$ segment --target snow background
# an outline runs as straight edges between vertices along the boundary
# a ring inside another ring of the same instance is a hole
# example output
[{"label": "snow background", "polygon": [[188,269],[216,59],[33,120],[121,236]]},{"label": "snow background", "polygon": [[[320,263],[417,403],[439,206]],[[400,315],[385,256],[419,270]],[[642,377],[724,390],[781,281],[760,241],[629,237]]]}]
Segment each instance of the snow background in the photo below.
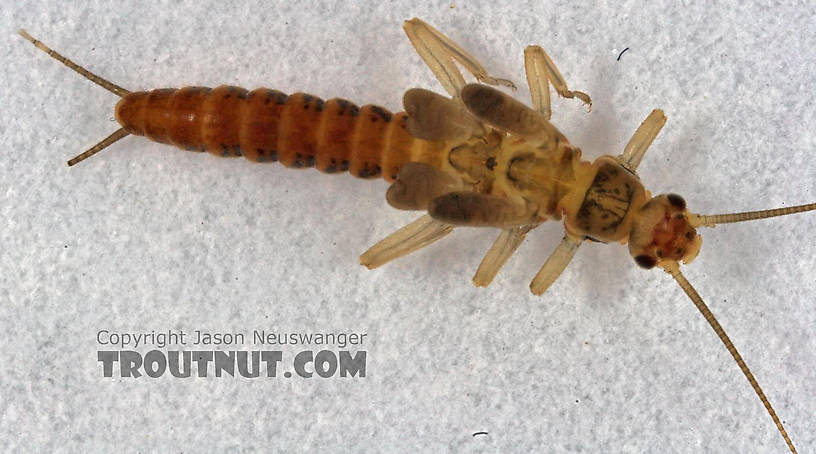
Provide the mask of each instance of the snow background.
[{"label": "snow background", "polygon": [[[481,4],[414,1],[389,2],[75,2],[4,2],[0,7],[0,132],[5,158],[0,161],[0,343],[0,444],[15,452],[262,452],[319,449],[351,452],[784,452],[787,448],[753,391],[711,329],[668,275],[637,269],[624,247],[588,244],[544,297],[533,297],[526,286],[563,235],[560,224],[545,225],[534,231],[488,289],[474,289],[469,280],[497,232],[463,228],[433,246],[372,272],[358,265],[358,254],[417,215],[389,209],[383,197],[387,184],[185,152],[131,137],[72,169],[64,162],[115,130],[113,96],[50,59],[14,34],[21,27],[79,64],[128,89],[229,84],[304,92],[399,110],[403,91],[416,85],[442,91],[401,31],[402,20],[420,16],[465,48],[494,74],[524,84],[522,48],[535,43],[546,48],[573,89],[589,92],[595,104],[590,114],[576,101],[555,100],[553,122],[590,158],[619,152],[652,108],[663,108],[670,119],[640,166],[641,179],[652,192],[680,192],[695,212],[714,213],[795,205],[816,201],[816,94],[816,8],[807,2],[635,2],[499,1]],[[816,215],[807,214],[705,230],[702,254],[684,272],[711,307],[760,382],[801,453],[816,450],[816,253],[813,249]],[[101,329],[122,332],[182,330],[310,332],[367,332],[368,377],[355,379],[103,378],[95,335]],[[526,101],[529,91],[523,86],[515,95]]]}]

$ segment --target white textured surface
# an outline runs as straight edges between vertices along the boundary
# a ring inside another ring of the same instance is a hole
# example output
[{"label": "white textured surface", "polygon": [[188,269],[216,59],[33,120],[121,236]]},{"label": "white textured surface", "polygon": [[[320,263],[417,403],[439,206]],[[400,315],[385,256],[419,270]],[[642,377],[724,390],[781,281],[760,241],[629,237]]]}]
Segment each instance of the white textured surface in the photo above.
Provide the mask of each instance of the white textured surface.
[{"label": "white textured surface", "polygon": [[[554,123],[590,158],[620,151],[640,121],[656,106],[665,110],[670,120],[641,165],[641,177],[654,192],[677,191],[700,213],[767,208],[816,201],[816,76],[816,12],[809,2],[748,3],[744,2],[611,2],[579,7],[565,1],[495,2],[487,6],[411,1],[366,5],[323,2],[232,6],[231,2],[141,2],[144,6],[88,1],[83,6],[14,2],[0,4],[0,134],[4,156],[0,163],[0,343],[0,445],[16,452],[240,452],[299,451],[309,447],[346,452],[784,452],[786,448],[761,404],[715,335],[667,275],[637,269],[621,246],[587,245],[544,297],[530,296],[526,285],[561,237],[560,225],[546,225],[534,232],[488,290],[472,288],[469,280],[495,232],[463,229],[433,247],[372,272],[357,264],[358,253],[414,217],[386,206],[383,183],[187,153],[132,137],[73,169],[64,161],[113,131],[114,96],[80,78],[16,36],[21,26],[60,52],[128,89],[227,83],[307,92],[398,109],[402,92],[413,85],[441,90],[402,34],[401,21],[416,16],[429,21],[479,58],[494,75],[523,82],[522,50],[534,42],[547,48],[572,87],[590,93],[595,105],[590,115],[574,101],[555,101]],[[816,248],[816,214],[704,230],[704,250],[686,272],[731,336],[759,380],[801,452],[816,451]],[[96,331],[187,330],[250,331],[256,328],[283,331],[352,331],[368,333],[368,377],[361,379],[105,379],[96,358]]]}]

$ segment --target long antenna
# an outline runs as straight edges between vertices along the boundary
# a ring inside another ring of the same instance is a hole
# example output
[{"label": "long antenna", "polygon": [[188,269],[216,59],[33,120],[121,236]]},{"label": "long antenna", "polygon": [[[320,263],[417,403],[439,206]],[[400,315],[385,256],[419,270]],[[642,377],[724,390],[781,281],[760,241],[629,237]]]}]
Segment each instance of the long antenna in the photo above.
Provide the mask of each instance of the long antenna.
[{"label": "long antenna", "polygon": [[695,305],[718,336],[729,352],[749,382],[775,423],[779,432],[787,444],[791,452],[796,454],[797,452],[785,429],[757,381],[728,336],[706,304],[681,272],[678,263],[674,261],[660,264],[676,281]]},{"label": "long antenna", "polygon": [[84,77],[120,97],[123,97],[131,93],[131,92],[89,71],[46,46],[45,44],[31,36],[24,29],[19,29],[17,33],[30,42],[39,49],[43,51],[53,58],[62,63],[69,68],[75,71]]},{"label": "long antenna", "polygon": [[792,214],[814,210],[816,210],[816,202],[810,204],[766,210],[747,212],[726,214],[710,215],[705,215],[691,214],[689,217],[689,223],[694,227],[713,227],[718,224],[740,222]]}]

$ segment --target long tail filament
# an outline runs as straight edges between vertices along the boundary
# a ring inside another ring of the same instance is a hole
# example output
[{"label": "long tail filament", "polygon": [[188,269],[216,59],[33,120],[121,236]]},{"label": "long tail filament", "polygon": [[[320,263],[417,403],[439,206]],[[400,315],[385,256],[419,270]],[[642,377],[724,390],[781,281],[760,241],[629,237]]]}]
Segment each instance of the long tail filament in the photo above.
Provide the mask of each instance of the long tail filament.
[{"label": "long tail filament", "polygon": [[[122,98],[131,92],[91,72],[55,51],[50,48],[40,41],[30,35],[25,30],[21,29],[17,32],[36,47],[46,53],[50,56],[89,80]],[[72,166],[97,153],[122,138],[130,134],[121,128],[89,149],[68,161],[68,166]]]},{"label": "long tail filament", "polygon": [[129,91],[89,71],[46,46],[45,44],[31,36],[24,29],[19,29],[17,33],[30,42],[39,49],[45,52],[50,56],[81,75],[91,81],[120,97],[130,94]]},{"label": "long tail filament", "polygon": [[130,135],[122,127],[112,134],[84,152],[71,159],[67,162],[68,166],[72,166],[97,153],[125,136]]}]

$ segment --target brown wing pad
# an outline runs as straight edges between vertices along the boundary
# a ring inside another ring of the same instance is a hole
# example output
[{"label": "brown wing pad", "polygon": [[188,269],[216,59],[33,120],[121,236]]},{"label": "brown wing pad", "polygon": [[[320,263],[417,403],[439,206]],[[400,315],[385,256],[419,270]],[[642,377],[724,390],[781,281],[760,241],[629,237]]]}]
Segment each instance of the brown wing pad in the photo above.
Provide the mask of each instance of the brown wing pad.
[{"label": "brown wing pad", "polygon": [[503,131],[519,136],[534,145],[553,143],[564,136],[542,115],[506,94],[486,85],[476,84],[467,84],[461,92],[462,99],[468,110],[479,119]]},{"label": "brown wing pad", "polygon": [[442,195],[460,189],[460,185],[448,174],[430,165],[416,162],[412,162],[404,165],[398,174],[397,179],[389,188],[386,193],[386,199],[392,207],[405,210],[426,210],[432,200]]},{"label": "brown wing pad", "polygon": [[532,223],[534,210],[530,210],[525,206],[517,204],[506,198],[469,191],[457,191],[435,198],[428,207],[428,211],[432,218],[452,225],[469,226],[511,227]]},{"label": "brown wing pad", "polygon": [[460,103],[428,90],[418,88],[414,88],[407,91],[403,97],[403,105],[408,116],[407,127],[413,137],[428,140],[458,140],[467,139],[471,137],[485,135],[486,131],[479,121]]}]

